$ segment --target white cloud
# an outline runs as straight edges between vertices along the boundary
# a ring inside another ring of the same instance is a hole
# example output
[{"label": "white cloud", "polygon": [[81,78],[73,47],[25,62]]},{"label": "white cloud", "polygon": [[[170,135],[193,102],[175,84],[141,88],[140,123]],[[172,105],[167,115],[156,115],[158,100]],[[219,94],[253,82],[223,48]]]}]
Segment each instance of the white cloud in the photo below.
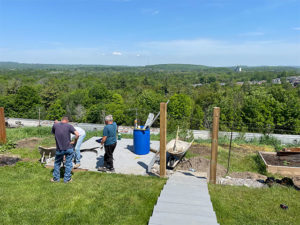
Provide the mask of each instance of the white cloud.
[{"label": "white cloud", "polygon": [[294,27],[291,29],[295,30],[300,31],[300,27]]},{"label": "white cloud", "polygon": [[153,15],[157,15],[161,12],[159,10],[155,9],[151,9],[147,8],[149,9],[143,9],[141,10],[142,14],[151,15],[155,16]]},{"label": "white cloud", "polygon": [[111,55],[121,56],[123,54],[121,52],[115,51],[111,53],[113,54]]}]

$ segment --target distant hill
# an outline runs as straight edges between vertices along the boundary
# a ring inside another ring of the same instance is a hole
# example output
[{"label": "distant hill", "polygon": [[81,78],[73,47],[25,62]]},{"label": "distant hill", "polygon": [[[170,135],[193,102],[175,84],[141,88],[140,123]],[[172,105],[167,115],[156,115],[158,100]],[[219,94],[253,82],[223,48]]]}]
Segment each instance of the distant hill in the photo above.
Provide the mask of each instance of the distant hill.
[{"label": "distant hill", "polygon": [[[32,64],[28,63],[8,62],[0,62],[0,69],[21,70],[25,69],[29,69],[63,70],[71,70],[100,71],[135,71],[139,70],[146,71],[144,70],[155,71],[184,72],[194,71],[205,72],[231,72],[235,70],[236,66],[228,67],[212,67],[203,65],[185,64],[162,64],[142,66],[125,66],[103,65],[94,65],[72,64]],[[300,67],[284,66],[259,66],[255,67],[241,66],[242,71],[277,71],[295,71],[300,72]]]},{"label": "distant hill", "polygon": [[155,65],[148,65],[144,67],[146,68],[150,68],[154,70],[159,70],[176,71],[197,71],[206,69],[210,68],[210,67],[202,65],[186,64],[159,64]]}]

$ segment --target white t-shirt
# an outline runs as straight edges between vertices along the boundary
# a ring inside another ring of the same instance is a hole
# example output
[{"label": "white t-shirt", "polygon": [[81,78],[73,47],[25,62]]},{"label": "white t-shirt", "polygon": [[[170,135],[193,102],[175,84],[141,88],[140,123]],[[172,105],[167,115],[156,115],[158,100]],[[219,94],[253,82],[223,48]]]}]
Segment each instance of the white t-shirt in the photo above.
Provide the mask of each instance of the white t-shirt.
[{"label": "white t-shirt", "polygon": [[[76,131],[78,131],[80,136],[85,135],[86,134],[85,130],[81,129],[83,128],[78,127],[74,127]],[[71,134],[71,139],[74,139],[75,137],[75,135]]]}]

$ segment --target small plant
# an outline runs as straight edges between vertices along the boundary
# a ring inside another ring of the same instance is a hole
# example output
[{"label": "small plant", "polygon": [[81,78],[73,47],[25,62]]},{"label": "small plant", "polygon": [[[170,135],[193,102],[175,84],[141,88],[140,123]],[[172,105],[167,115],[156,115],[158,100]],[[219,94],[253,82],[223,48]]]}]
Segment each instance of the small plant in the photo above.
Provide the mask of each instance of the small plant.
[{"label": "small plant", "polygon": [[270,145],[274,146],[275,150],[278,151],[282,149],[281,141],[277,139],[276,138],[269,135],[265,135],[261,137],[259,141],[260,144]]},{"label": "small plant", "polygon": [[9,150],[14,149],[16,147],[16,143],[10,140],[8,141],[6,142],[8,143],[0,145],[0,152],[5,152]]},{"label": "small plant", "polygon": [[288,166],[290,163],[288,161],[284,160],[283,163],[284,166]]}]

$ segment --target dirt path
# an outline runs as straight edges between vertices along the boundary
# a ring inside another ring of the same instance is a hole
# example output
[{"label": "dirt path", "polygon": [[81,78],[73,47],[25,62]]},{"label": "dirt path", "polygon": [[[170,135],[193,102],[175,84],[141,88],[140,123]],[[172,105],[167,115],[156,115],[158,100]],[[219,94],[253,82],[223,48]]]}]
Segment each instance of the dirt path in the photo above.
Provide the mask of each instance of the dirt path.
[{"label": "dirt path", "polygon": [[17,148],[36,148],[39,143],[44,139],[41,138],[33,137],[31,138],[27,138],[17,141],[16,149]]}]

